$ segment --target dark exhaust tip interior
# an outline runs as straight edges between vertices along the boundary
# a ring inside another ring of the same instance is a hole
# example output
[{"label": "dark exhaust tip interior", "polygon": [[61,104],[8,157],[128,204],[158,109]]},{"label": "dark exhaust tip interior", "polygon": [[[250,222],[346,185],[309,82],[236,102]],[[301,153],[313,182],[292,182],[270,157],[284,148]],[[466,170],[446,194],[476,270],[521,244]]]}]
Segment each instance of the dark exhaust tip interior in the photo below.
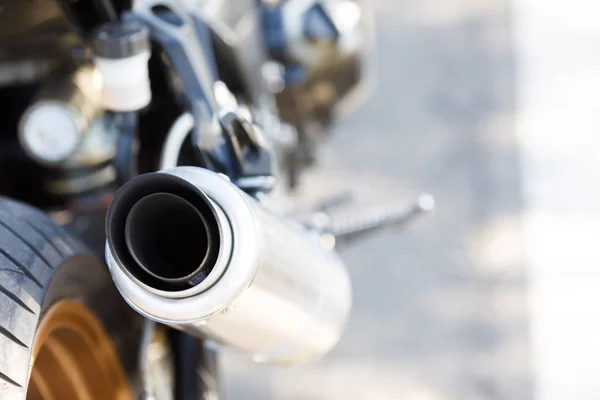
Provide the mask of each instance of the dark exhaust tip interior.
[{"label": "dark exhaust tip interior", "polygon": [[156,193],[143,198],[134,205],[128,214],[125,225],[125,237],[128,249],[133,258],[140,267],[152,276],[162,280],[176,282],[180,281],[185,282],[202,272],[211,244],[207,222],[194,206],[181,197],[167,193]]},{"label": "dark exhaust tip interior", "polygon": [[181,178],[162,173],[149,173],[137,177],[129,181],[118,190],[108,210],[106,224],[107,242],[118,264],[134,277],[143,283],[158,290],[179,291],[188,289],[202,282],[210,273],[214,267],[218,258],[220,247],[220,233],[216,215],[206,195],[193,185]]}]

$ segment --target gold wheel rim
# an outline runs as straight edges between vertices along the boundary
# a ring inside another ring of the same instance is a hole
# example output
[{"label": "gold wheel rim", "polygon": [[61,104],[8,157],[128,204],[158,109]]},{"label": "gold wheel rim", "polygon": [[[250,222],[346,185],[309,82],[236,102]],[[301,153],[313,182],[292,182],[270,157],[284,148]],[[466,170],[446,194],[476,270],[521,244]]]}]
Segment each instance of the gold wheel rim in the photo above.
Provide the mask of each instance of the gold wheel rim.
[{"label": "gold wheel rim", "polygon": [[123,368],[111,339],[96,316],[83,304],[69,300],[62,300],[51,307],[45,315],[39,327],[33,349],[32,367],[27,395],[27,400],[101,400],[133,400]]}]

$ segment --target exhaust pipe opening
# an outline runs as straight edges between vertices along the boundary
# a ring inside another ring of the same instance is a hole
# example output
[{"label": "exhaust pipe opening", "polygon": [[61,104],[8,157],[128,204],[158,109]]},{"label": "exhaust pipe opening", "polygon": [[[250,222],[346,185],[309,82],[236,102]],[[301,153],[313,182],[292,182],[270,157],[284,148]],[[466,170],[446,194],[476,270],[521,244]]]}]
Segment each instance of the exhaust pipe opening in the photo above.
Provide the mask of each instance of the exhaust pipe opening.
[{"label": "exhaust pipe opening", "polygon": [[125,238],[128,250],[135,261],[145,272],[158,279],[171,283],[184,283],[190,281],[206,267],[206,262],[210,252],[214,250],[207,222],[194,206],[181,197],[167,193],[158,193],[144,197],[133,206],[126,219],[125,226]]},{"label": "exhaust pipe opening", "polygon": [[129,304],[147,318],[249,354],[256,361],[274,361],[278,362],[307,361],[325,353],[338,341],[348,316],[351,303],[351,289],[348,274],[341,259],[331,250],[323,248],[313,234],[279,216],[272,214],[259,203],[237,188],[235,184],[211,171],[195,167],[178,167],[173,169],[139,176],[125,183],[115,194],[107,213],[107,264],[116,286]]},{"label": "exhaust pipe opening", "polygon": [[139,281],[152,288],[163,291],[176,292],[187,290],[198,285],[206,279],[216,265],[221,246],[221,233],[214,204],[199,190],[184,180],[167,174],[150,174],[137,177],[126,184],[118,191],[109,208],[107,216],[107,240],[110,248],[124,270]]}]

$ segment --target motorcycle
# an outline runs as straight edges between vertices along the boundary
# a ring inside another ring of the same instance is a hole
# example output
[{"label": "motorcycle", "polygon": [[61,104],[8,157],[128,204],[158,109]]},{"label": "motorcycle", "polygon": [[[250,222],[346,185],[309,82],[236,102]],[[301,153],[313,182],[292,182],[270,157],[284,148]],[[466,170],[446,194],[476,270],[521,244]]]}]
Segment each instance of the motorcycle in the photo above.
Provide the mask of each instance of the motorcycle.
[{"label": "motorcycle", "polygon": [[352,0],[43,0],[0,0],[0,20],[0,220],[0,399],[218,399],[218,352],[230,351],[257,362],[294,363],[311,361],[326,354],[340,339],[351,308],[351,286],[347,269],[334,249],[380,227],[398,224],[434,206],[428,195],[407,206],[366,211],[352,217],[335,218],[331,211],[341,200],[334,197],[302,216],[290,208],[289,194],[297,187],[299,174],[317,160],[317,151],[332,123],[356,104],[365,88],[364,66],[369,17],[363,4]]}]

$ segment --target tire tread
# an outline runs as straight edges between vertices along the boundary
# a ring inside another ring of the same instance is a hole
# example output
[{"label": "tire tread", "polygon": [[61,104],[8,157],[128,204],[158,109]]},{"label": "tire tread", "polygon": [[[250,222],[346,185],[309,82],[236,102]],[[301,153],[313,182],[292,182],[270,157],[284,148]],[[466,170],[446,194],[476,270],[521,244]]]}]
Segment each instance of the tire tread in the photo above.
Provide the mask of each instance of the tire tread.
[{"label": "tire tread", "polygon": [[1,284],[0,285],[0,293],[2,293],[14,302],[27,311],[32,314],[36,314],[36,312],[31,309],[18,295],[12,292],[5,287]]},{"label": "tire tread", "polygon": [[[0,292],[10,300],[8,310],[0,310],[0,321],[22,321],[31,326],[20,330],[21,334],[26,331],[26,337],[18,337],[0,324],[0,396],[0,400],[9,395],[15,390],[24,391],[27,386],[28,368],[24,363],[29,363],[28,355],[33,345],[43,297],[25,288],[23,278],[19,278],[19,274],[24,275],[44,293],[51,279],[37,275],[44,270],[53,273],[69,257],[86,248],[70,237],[67,231],[55,225],[44,213],[20,202],[0,197],[0,233],[3,237],[1,247],[13,242],[18,248],[18,260],[15,254],[17,250],[0,247],[0,263],[4,272],[13,272],[17,274],[3,274],[0,283]],[[40,305],[34,309],[27,303]],[[43,263],[44,267],[36,267]]]},{"label": "tire tread", "polygon": [[54,269],[48,260],[42,254],[36,247],[20,234],[18,233],[5,222],[0,219],[0,224],[9,231],[16,237],[24,244],[32,250],[43,262],[49,269]]}]

